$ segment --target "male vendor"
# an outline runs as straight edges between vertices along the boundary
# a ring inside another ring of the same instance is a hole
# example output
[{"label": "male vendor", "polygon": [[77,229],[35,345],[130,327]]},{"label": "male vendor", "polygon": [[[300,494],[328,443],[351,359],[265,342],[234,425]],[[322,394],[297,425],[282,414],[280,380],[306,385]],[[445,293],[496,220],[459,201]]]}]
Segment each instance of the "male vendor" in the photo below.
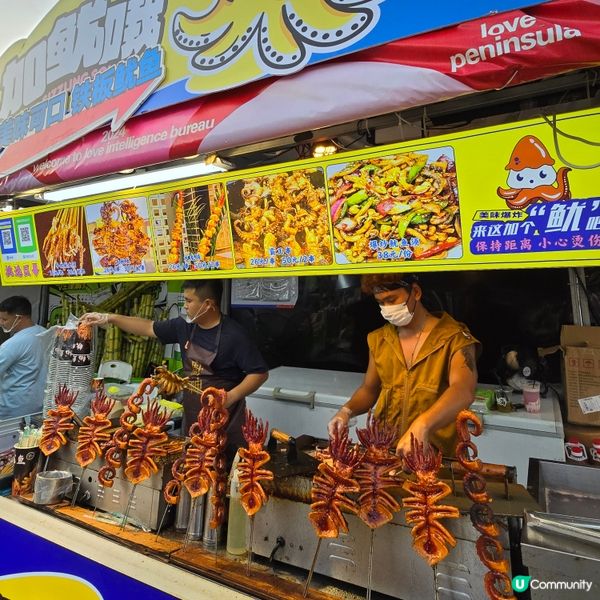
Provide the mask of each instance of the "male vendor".
[{"label": "male vendor", "polygon": [[163,321],[153,321],[146,319],[115,314],[88,313],[82,316],[84,323],[95,325],[113,324],[128,333],[158,338],[163,344],[179,343],[181,350],[185,376],[190,377],[190,389],[184,390],[184,432],[196,419],[200,408],[199,393],[208,386],[227,390],[226,407],[229,411],[230,417],[227,432],[228,441],[227,454],[230,461],[240,446],[244,444],[241,429],[245,419],[245,397],[259,388],[268,379],[268,367],[258,350],[245,331],[237,322],[222,314],[220,307],[223,283],[219,280],[190,280],[183,283],[184,308],[186,315]]},{"label": "male vendor", "polygon": [[363,383],[329,423],[329,431],[347,426],[350,418],[366,412],[375,405],[375,416],[398,427],[397,453],[402,456],[410,450],[411,434],[426,445],[433,444],[447,456],[455,455],[456,439],[455,419],[460,411],[469,407],[473,400],[477,380],[476,361],[476,350],[479,344],[466,327],[446,313],[433,315],[421,304],[422,290],[416,275],[402,274],[378,274],[362,276],[362,291],[373,296],[380,306],[381,314],[389,322],[368,335],[369,361]]},{"label": "male vendor", "polygon": [[4,332],[10,335],[9,339],[3,342],[0,348],[0,420],[19,417],[41,412],[47,373],[47,358],[44,352],[44,345],[39,334],[44,333],[47,329],[32,322],[32,307],[30,302],[25,296],[11,296],[0,303],[0,326]]}]

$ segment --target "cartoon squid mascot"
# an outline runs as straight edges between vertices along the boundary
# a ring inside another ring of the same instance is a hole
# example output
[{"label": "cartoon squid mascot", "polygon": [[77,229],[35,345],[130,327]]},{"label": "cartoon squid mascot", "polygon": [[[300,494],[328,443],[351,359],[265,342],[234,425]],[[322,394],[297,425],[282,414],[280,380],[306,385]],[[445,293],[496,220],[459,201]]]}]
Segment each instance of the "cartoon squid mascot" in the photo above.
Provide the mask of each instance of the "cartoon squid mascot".
[{"label": "cartoon squid mascot", "polygon": [[509,208],[514,209],[523,209],[533,203],[539,201],[553,202],[560,200],[567,200],[571,198],[570,188],[568,180],[568,173],[571,169],[567,167],[561,167],[557,172],[553,166],[555,162],[542,142],[535,136],[529,135],[520,139],[515,146],[509,161],[505,168],[508,172],[507,183],[510,187],[506,189],[498,187],[497,194],[506,201]]}]

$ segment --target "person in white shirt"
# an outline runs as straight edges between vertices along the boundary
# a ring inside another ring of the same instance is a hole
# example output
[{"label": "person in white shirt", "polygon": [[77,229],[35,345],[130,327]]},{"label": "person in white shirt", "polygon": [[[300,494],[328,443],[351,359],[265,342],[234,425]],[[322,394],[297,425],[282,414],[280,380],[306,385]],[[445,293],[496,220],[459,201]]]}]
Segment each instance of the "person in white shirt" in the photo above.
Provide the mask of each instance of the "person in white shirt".
[{"label": "person in white shirt", "polygon": [[32,309],[30,301],[24,296],[11,296],[0,303],[0,328],[11,336],[0,347],[0,420],[14,418],[34,413],[41,412],[47,373],[47,360],[42,339],[39,334],[46,331],[44,327],[34,324],[31,317]]}]

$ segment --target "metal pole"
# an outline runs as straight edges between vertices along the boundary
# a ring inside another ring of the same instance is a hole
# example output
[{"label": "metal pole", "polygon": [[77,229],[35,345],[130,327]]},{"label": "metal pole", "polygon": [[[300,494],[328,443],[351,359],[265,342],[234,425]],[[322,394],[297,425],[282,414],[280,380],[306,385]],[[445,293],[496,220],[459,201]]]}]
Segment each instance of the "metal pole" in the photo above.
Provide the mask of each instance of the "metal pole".
[{"label": "metal pole", "polygon": [[135,491],[137,484],[134,485],[128,499],[126,510],[120,527],[120,531],[123,531],[126,527],[129,515],[133,502],[135,494]]},{"label": "metal pole", "polygon": [[255,520],[253,514],[250,518],[250,527],[248,555],[247,564],[247,575],[251,574],[250,573],[250,569],[252,561],[253,549],[253,544],[254,528]]},{"label": "metal pole", "polygon": [[374,529],[371,528],[370,537],[370,542],[368,562],[368,576],[367,589],[366,600],[371,600],[372,584],[373,559],[374,549]]},{"label": "metal pole", "polygon": [[316,547],[313,559],[307,579],[304,587],[303,594],[304,599],[307,595],[308,591],[312,578],[316,564],[322,540],[319,536],[317,547]]},{"label": "metal pole", "polygon": [[81,482],[84,475],[87,467],[83,467],[76,487],[75,491],[74,491],[71,503],[71,507],[75,506],[77,497],[81,486]]},{"label": "metal pole", "polygon": [[582,287],[582,282],[585,282],[585,273],[583,268],[568,268],[573,318],[574,325],[587,326],[591,325],[591,321],[589,307],[587,298],[585,291]]},{"label": "metal pole", "polygon": [[159,524],[156,534],[155,541],[158,540],[161,531],[166,517],[172,505],[169,503],[167,503]]}]

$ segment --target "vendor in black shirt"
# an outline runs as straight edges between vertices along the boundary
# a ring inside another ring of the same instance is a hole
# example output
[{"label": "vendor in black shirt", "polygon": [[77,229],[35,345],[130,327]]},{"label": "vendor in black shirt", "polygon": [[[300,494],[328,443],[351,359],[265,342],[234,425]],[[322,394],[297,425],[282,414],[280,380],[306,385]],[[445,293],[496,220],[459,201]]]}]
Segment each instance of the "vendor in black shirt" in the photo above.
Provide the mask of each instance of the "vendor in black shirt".
[{"label": "vendor in black shirt", "polygon": [[227,392],[226,407],[231,415],[227,429],[228,445],[229,460],[243,443],[241,430],[245,416],[245,397],[259,388],[268,378],[268,367],[257,348],[240,325],[221,313],[222,282],[218,280],[190,280],[183,283],[184,310],[187,315],[164,321],[156,321],[116,314],[88,313],[81,318],[83,322],[93,325],[104,325],[110,323],[131,334],[158,338],[163,344],[178,343],[181,349],[185,376],[190,378],[189,389],[184,390],[184,432],[196,420],[200,408],[199,393],[208,387],[224,388]]}]

